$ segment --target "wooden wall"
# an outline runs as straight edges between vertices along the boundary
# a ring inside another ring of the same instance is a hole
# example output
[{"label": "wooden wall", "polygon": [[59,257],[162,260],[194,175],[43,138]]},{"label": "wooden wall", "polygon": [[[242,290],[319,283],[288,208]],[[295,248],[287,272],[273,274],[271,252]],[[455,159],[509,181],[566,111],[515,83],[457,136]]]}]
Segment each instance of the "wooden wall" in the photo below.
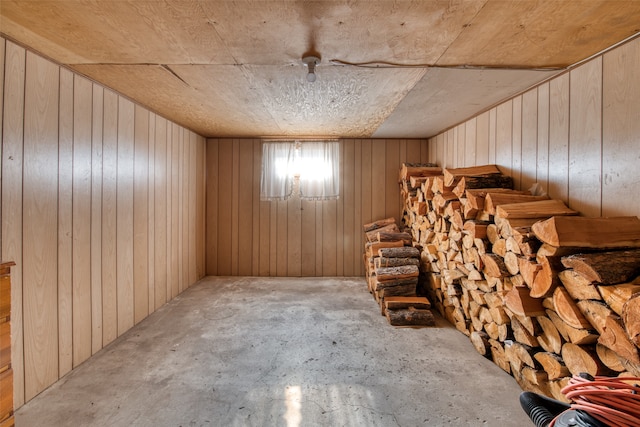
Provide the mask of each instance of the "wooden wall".
[{"label": "wooden wall", "polygon": [[302,201],[296,197],[286,201],[271,202],[260,201],[261,139],[208,139],[207,144],[207,204],[206,269],[207,275],[278,276],[359,276],[364,274],[362,257],[363,249],[362,224],[393,215],[399,222],[401,210],[398,176],[401,163],[427,161],[427,140],[355,139],[341,140],[341,197],[336,201]]},{"label": "wooden wall", "polygon": [[535,182],[540,183],[551,197],[563,200],[586,216],[640,215],[640,101],[640,38],[636,38],[565,73],[429,139],[429,159],[447,167],[458,167],[494,163],[513,177],[518,188],[527,189]]},{"label": "wooden wall", "polygon": [[112,92],[13,43],[0,38],[0,117],[2,144],[1,259],[17,263],[12,269],[12,357],[14,373],[14,401],[17,408],[74,368],[199,279],[204,275],[204,180],[205,139],[186,129],[182,128]]}]

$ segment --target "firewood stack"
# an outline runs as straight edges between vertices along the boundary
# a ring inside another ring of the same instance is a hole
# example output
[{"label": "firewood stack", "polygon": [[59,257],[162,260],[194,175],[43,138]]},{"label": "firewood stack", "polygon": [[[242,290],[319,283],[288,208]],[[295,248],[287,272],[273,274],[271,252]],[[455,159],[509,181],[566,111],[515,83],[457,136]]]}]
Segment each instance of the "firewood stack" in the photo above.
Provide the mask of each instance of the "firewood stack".
[{"label": "firewood stack", "polygon": [[387,218],[364,225],[366,239],[364,259],[368,288],[380,306],[382,315],[386,316],[390,324],[394,326],[431,326],[436,323],[430,309],[430,303],[427,298],[417,296],[416,287],[418,282],[420,250],[412,246],[412,239],[410,234],[399,230],[394,218]]},{"label": "firewood stack", "polygon": [[421,249],[421,270],[428,278],[428,295],[434,307],[459,330],[467,335],[479,353],[489,358],[516,379],[522,388],[562,400],[567,400],[560,391],[572,375],[585,372],[595,375],[640,375],[640,221],[637,217],[609,218],[583,218],[561,201],[523,191],[512,190],[512,179],[502,174],[495,165],[446,170],[421,181],[415,195],[406,194],[403,217],[406,226],[412,230],[413,244]]}]

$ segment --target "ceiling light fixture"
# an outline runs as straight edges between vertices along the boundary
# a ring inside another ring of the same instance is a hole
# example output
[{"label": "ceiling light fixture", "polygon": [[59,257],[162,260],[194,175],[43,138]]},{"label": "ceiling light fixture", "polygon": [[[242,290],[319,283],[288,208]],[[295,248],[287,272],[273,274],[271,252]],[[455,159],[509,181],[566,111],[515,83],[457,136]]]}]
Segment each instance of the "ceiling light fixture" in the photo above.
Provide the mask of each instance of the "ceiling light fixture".
[{"label": "ceiling light fixture", "polygon": [[308,73],[306,77],[307,81],[310,82],[315,82],[316,80],[315,68],[318,63],[320,62],[320,58],[316,56],[305,56],[302,58],[302,62],[308,67]]}]

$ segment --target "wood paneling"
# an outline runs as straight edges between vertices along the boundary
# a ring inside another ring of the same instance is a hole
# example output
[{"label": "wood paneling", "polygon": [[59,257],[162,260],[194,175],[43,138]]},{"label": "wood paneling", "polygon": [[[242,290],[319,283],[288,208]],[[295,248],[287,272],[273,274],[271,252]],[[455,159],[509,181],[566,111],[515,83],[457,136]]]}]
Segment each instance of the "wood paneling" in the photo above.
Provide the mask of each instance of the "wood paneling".
[{"label": "wood paneling", "polygon": [[[462,128],[468,129],[476,119],[476,154],[472,164],[479,165],[495,161],[503,172],[512,176],[517,189],[527,189],[534,182],[540,183],[550,196],[564,201],[585,216],[640,215],[640,202],[635,195],[640,178],[638,141],[640,137],[640,107],[637,101],[640,97],[640,38],[636,38],[616,48],[504,102],[489,110],[489,155],[488,160],[477,147],[484,145],[485,112],[429,139],[429,152],[433,159],[448,167],[456,157],[450,154],[458,149],[456,134]],[[473,144],[467,135],[467,150],[464,163],[468,165],[467,157]]]},{"label": "wood paneling", "polygon": [[338,200],[318,201],[307,201],[294,197],[286,201],[267,202],[258,200],[261,168],[262,142],[258,139],[208,139],[207,144],[207,226],[206,275],[308,276],[358,276],[364,273],[362,258],[363,238],[362,225],[375,219],[393,216],[400,220],[401,208],[399,195],[398,174],[401,162],[428,161],[427,140],[363,139],[345,139],[340,141],[341,194]]},{"label": "wood paneling", "polygon": [[[203,275],[204,240],[197,236],[204,234],[204,172],[205,142],[203,138],[161,118],[115,93],[0,38],[2,105],[2,196],[2,259],[17,262],[12,271],[12,365],[14,373],[14,400],[16,409],[144,318],[156,308],[156,288],[163,304],[179,291],[177,271],[184,271],[192,283]],[[163,227],[155,227],[156,168],[164,192],[157,195],[164,208]],[[176,219],[186,210],[184,233],[180,236]],[[157,267],[163,275],[164,294],[153,278]],[[164,244],[155,258],[156,239]],[[180,178],[180,171],[189,172],[189,180]],[[172,252],[166,249],[170,232]],[[164,154],[156,152],[156,145],[165,148]],[[169,127],[171,131],[169,145],[166,131]],[[181,250],[192,254],[183,258]],[[157,145],[156,134],[162,139]],[[181,150],[190,155],[180,156]]]}]

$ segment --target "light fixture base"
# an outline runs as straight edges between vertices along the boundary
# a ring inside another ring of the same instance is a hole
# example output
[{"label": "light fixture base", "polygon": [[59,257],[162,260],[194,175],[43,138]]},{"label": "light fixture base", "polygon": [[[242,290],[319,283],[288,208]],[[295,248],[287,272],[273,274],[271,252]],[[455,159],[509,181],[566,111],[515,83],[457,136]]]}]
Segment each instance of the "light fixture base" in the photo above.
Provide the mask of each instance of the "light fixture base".
[{"label": "light fixture base", "polygon": [[316,56],[310,55],[309,56],[305,56],[302,58],[302,62],[308,67],[307,81],[310,82],[314,82],[316,79],[315,70],[315,66],[320,62],[320,58]]}]

